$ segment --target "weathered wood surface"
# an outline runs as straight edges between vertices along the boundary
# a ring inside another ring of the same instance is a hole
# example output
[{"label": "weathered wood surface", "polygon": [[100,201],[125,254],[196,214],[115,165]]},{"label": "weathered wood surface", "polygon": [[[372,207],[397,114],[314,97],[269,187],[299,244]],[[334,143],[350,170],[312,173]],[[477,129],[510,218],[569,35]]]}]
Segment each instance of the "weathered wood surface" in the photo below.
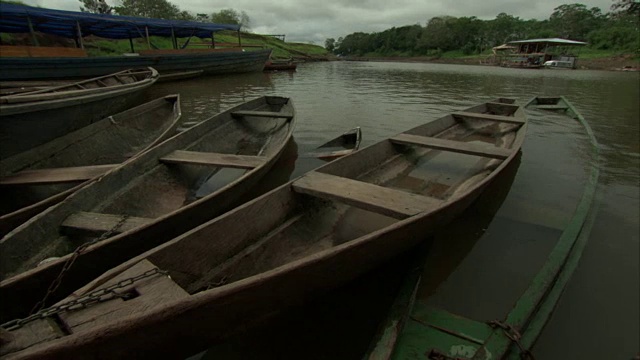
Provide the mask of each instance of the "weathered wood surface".
[{"label": "weathered wood surface", "polygon": [[67,234],[72,234],[84,236],[98,236],[106,232],[111,231],[115,233],[121,233],[148,224],[154,219],[112,214],[108,214],[89,212],[78,212],[71,215],[64,220],[61,225],[61,231]]},{"label": "weathered wood surface", "polygon": [[87,57],[88,55],[86,51],[80,48],[60,47],[43,47],[27,46],[3,45],[0,48],[0,57]]},{"label": "weathered wood surface", "polygon": [[[147,278],[143,279],[125,288],[116,290],[117,293],[123,295],[131,292],[133,298],[126,300],[116,298],[88,307],[82,311],[71,311],[61,315],[61,319],[72,332],[78,332],[95,328],[96,324],[107,323],[137,315],[176,300],[190,296],[189,294],[166,275],[157,274]],[[99,288],[105,288],[127,279],[138,276],[157,268],[153,263],[145,259],[120,274],[104,284]]]},{"label": "weathered wood surface", "polygon": [[501,122],[520,124],[524,124],[525,120],[518,117],[514,117],[497,115],[485,114],[465,112],[455,112],[451,114],[455,117],[464,119],[487,120]]},{"label": "weathered wood surface", "polygon": [[314,171],[293,182],[292,186],[296,192],[339,201],[351,205],[396,218],[402,219],[434,208],[440,204],[440,200],[372,184],[364,182],[322,173]]},{"label": "weathered wood surface", "polygon": [[443,150],[471,155],[480,156],[498,159],[506,159],[512,154],[512,150],[489,145],[484,145],[474,144],[451,140],[442,139],[431,137],[427,137],[405,134],[400,134],[391,138],[390,140],[395,143],[422,146],[439,150]]},{"label": "weathered wood surface", "polygon": [[235,168],[251,169],[263,165],[267,159],[259,156],[253,156],[229,154],[212,153],[189,151],[181,150],[177,150],[160,159],[162,162],[180,164],[191,164],[208,165]]},{"label": "weathered wood surface", "polygon": [[535,105],[535,107],[539,109],[550,110],[565,110],[569,109],[569,107],[565,105],[561,105],[560,104],[556,105]]},{"label": "weathered wood surface", "polygon": [[104,174],[119,164],[106,164],[104,165],[96,165],[47,169],[25,170],[18,173],[0,178],[0,185],[15,185],[38,184],[48,184],[85,181]]},{"label": "weathered wood surface", "polygon": [[293,117],[293,114],[275,112],[263,111],[236,111],[231,114],[234,118],[239,118],[248,116],[255,117],[281,118],[290,119]]}]

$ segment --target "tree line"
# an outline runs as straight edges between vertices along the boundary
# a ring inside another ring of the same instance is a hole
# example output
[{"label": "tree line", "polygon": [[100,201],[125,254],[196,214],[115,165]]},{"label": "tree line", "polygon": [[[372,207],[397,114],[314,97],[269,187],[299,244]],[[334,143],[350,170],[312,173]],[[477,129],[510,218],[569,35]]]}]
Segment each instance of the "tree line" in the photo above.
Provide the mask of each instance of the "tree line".
[{"label": "tree line", "polygon": [[233,24],[240,25],[244,31],[250,30],[250,19],[245,11],[238,11],[234,9],[223,9],[217,12],[208,13],[199,13],[195,14],[181,9],[167,0],[120,0],[119,5],[113,6],[108,5],[104,0],[79,0],[82,5],[79,9],[84,12],[97,13],[108,13],[127,16],[132,16],[152,18],[209,22],[221,24]]},{"label": "tree line", "polygon": [[385,56],[418,56],[422,55],[437,56],[443,52],[458,50],[467,55],[479,53],[510,41],[537,38],[561,38],[589,42],[592,48],[638,52],[640,41],[640,3],[636,0],[614,0],[610,13],[604,13],[597,7],[588,8],[585,4],[564,4],[556,7],[548,19],[542,20],[524,20],[502,12],[491,20],[482,20],[475,17],[462,17],[442,16],[431,18],[424,27],[418,24],[392,28],[378,33],[368,33],[358,32],[336,39],[330,38],[325,40],[325,47],[328,51],[341,55],[362,56],[366,54],[375,54]]}]

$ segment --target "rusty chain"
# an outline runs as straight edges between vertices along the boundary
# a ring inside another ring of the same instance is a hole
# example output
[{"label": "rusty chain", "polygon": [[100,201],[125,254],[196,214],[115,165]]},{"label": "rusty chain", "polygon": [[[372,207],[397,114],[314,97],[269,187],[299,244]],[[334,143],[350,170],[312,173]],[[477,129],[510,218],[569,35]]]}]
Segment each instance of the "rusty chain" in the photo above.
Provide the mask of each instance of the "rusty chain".
[{"label": "rusty chain", "polygon": [[492,328],[501,328],[504,332],[505,336],[518,346],[520,350],[520,357],[523,359],[536,360],[531,352],[531,351],[525,348],[520,341],[522,337],[519,331],[511,325],[497,320],[487,322]]},{"label": "rusty chain", "polygon": [[[85,308],[90,305],[97,303],[104,302],[116,298],[126,298],[126,295],[120,294],[115,291],[131,285],[140,280],[159,274],[168,276],[168,272],[157,268],[154,268],[136,276],[122,280],[117,283],[110,286],[93,291],[76,299],[63,303],[59,305],[39,310],[37,313],[30,315],[26,318],[13,320],[1,325],[0,326],[8,331],[12,331],[21,327],[30,322],[58,314],[66,311],[73,310],[72,307]],[[104,297],[108,295],[112,295],[106,298]]]},{"label": "rusty chain", "polygon": [[118,231],[129,217],[129,215],[123,215],[119,221],[109,230],[105,232],[99,237],[85,243],[76,248],[69,259],[67,259],[57,277],[49,286],[42,300],[35,304],[30,313],[31,315],[40,311],[45,305],[50,295],[54,293],[60,285],[64,276],[69,270],[80,254],[90,246],[111,237],[114,233]]}]

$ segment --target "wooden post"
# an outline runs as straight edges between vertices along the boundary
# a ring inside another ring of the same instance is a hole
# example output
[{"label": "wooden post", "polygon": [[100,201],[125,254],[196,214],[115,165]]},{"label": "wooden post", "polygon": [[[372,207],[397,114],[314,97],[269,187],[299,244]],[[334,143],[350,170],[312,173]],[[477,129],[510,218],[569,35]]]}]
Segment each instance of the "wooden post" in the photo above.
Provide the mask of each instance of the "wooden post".
[{"label": "wooden post", "polygon": [[178,48],[177,44],[177,40],[175,36],[174,28],[172,25],[171,30],[171,36],[173,48],[176,49]]},{"label": "wooden post", "polygon": [[238,36],[238,43],[240,48],[242,48],[241,35],[240,30],[239,28],[237,32]]},{"label": "wooden post", "polygon": [[31,20],[29,16],[27,16],[27,19],[30,32],[34,45],[38,47],[40,46],[36,36],[35,33]]},{"label": "wooden post", "polygon": [[147,41],[149,50],[151,50],[151,46],[150,41],[148,28],[149,27],[145,26],[145,30],[146,36]]},{"label": "wooden post", "polygon": [[77,35],[79,42],[81,50],[82,49],[84,49],[83,39],[82,34],[81,27],[78,20],[77,22],[76,20],[77,30]]},{"label": "wooden post", "polygon": [[130,36],[129,41],[132,54],[133,53],[135,53],[134,45],[131,37]]},{"label": "wooden post", "polygon": [[214,50],[215,48],[215,43],[214,32],[212,32],[211,35],[211,44],[212,44],[211,46]]}]

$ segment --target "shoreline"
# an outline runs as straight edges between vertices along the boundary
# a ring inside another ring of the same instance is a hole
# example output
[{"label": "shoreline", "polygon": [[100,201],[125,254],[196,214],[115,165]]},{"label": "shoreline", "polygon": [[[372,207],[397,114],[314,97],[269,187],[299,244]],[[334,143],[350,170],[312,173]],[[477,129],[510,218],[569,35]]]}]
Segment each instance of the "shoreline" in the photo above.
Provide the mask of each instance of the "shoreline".
[{"label": "shoreline", "polygon": [[[640,71],[640,60],[634,60],[632,55],[621,55],[606,58],[584,59],[578,59],[578,69],[584,70],[628,71],[635,72]],[[498,65],[486,64],[481,63],[481,58],[436,58],[423,56],[425,57],[354,57],[336,58],[337,60],[350,61],[367,61],[390,62],[404,62],[427,63],[452,64],[484,66],[496,66]]]}]

